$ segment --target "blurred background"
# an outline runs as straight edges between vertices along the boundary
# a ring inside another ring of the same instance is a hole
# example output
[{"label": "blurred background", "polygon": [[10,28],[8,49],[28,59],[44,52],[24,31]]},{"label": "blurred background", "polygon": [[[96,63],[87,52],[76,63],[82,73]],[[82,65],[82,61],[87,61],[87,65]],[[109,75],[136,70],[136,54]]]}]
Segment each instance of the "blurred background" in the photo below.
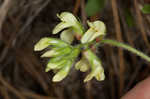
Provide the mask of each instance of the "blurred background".
[{"label": "blurred background", "polygon": [[93,21],[98,19],[102,21],[106,24],[107,28],[107,37],[118,41],[126,43],[145,53],[150,56],[150,14],[150,0],[0,0],[0,99],[119,99],[136,84],[150,75],[150,63],[131,53],[127,51],[113,47],[109,46],[100,46],[98,50],[98,56],[102,59],[105,70],[106,80],[99,82],[94,79],[87,83],[84,83],[83,80],[87,74],[76,71],[73,67],[66,79],[58,83],[53,83],[51,80],[54,74],[53,72],[46,73],[44,72],[47,61],[46,59],[40,59],[41,52],[34,52],[33,49],[35,43],[40,40],[40,38],[47,36],[54,37],[51,33],[53,28],[60,21],[56,16],[56,14],[64,11],[68,11],[73,13],[80,18],[84,25],[87,26],[86,21],[89,20]]}]

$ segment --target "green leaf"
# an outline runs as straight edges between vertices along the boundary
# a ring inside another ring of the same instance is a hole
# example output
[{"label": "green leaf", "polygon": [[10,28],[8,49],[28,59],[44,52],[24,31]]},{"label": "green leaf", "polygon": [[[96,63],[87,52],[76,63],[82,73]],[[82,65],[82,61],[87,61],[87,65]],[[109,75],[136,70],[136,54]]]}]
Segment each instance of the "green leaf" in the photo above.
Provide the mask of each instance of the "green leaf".
[{"label": "green leaf", "polygon": [[141,10],[144,14],[150,14],[150,4],[145,4]]},{"label": "green leaf", "polygon": [[135,23],[134,20],[134,19],[129,9],[127,8],[123,10],[125,10],[125,17],[126,23],[127,23],[129,27],[133,27]]},{"label": "green leaf", "polygon": [[105,0],[88,0],[87,4],[86,5],[85,9],[87,16],[92,16],[99,12],[103,9],[105,4]]}]

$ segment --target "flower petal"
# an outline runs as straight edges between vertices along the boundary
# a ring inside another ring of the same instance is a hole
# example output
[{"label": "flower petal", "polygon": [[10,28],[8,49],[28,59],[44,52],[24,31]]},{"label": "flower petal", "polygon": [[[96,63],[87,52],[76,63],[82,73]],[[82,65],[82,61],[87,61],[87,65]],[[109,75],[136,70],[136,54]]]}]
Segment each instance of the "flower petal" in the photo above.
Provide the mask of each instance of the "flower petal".
[{"label": "flower petal", "polygon": [[[59,17],[62,22],[61,23],[66,23],[64,24],[65,26],[66,27],[61,26],[63,24],[59,24],[61,25],[56,27],[56,29],[54,29],[53,34],[55,34],[61,31],[62,29],[62,27],[64,28],[63,29],[69,27],[71,27],[74,31],[76,35],[81,36],[82,36],[82,35],[84,31],[84,27],[82,25],[72,13],[68,12],[62,12],[59,16],[57,13],[58,19]],[[57,28],[60,27],[61,27],[61,28]],[[70,26],[67,26],[68,25]]]},{"label": "flower petal", "polygon": [[65,47],[55,48],[54,48],[44,53],[41,57],[52,57],[63,56],[63,55],[71,53],[72,49],[70,46]]},{"label": "flower petal", "polygon": [[72,13],[68,12],[63,12],[59,15],[56,15],[64,22],[68,22],[66,23],[74,24],[78,21],[74,15]]},{"label": "flower petal", "polygon": [[66,29],[68,30],[64,30],[61,34],[60,36],[61,40],[62,40],[70,44],[73,42],[74,38],[74,33],[72,29]]},{"label": "flower petal", "polygon": [[85,78],[84,82],[86,82],[90,80],[94,77],[98,80],[100,80],[98,81],[104,80],[105,76],[104,74],[104,70],[101,64],[101,62],[95,54],[89,49],[90,50],[85,51],[84,54],[85,57],[89,62],[91,66],[91,70],[92,69],[90,74]]},{"label": "flower petal", "polygon": [[83,36],[81,40],[82,43],[90,42],[94,40],[98,37],[100,37],[100,38],[104,36],[105,36],[106,32],[106,28],[105,24],[101,21],[97,21],[91,22],[87,21],[88,25],[89,25],[90,29],[88,29],[88,30]]},{"label": "flower petal", "polygon": [[61,40],[55,38],[45,37],[41,39],[34,47],[34,51],[40,51],[46,48],[51,45],[59,47],[63,47],[68,46],[68,44]]},{"label": "flower petal", "polygon": [[102,34],[105,34],[106,30],[106,28],[105,24],[101,21],[97,21],[93,22],[93,23],[95,30],[96,30]]},{"label": "flower petal", "polygon": [[96,79],[99,81],[101,81],[105,79],[105,75],[104,72],[100,72],[96,75]]},{"label": "flower petal", "polygon": [[52,80],[54,82],[58,82],[64,79],[68,74],[70,70],[72,63],[71,61],[68,61],[67,65],[63,68],[57,73],[55,75]]},{"label": "flower petal", "polygon": [[91,72],[90,74],[88,74],[84,80],[84,82],[87,82],[91,80],[94,76],[94,74],[93,76]]},{"label": "flower petal", "polygon": [[81,43],[85,43],[89,42],[89,40],[93,35],[95,32],[91,27],[83,36],[81,39]]},{"label": "flower petal", "polygon": [[46,68],[45,72],[47,72],[51,70],[51,69],[55,69],[59,67],[57,66],[60,66],[66,63],[66,60],[62,60],[58,62],[53,62],[49,61]]},{"label": "flower petal", "polygon": [[80,61],[78,61],[75,65],[76,70],[80,70],[82,72],[87,72],[85,71],[89,70],[89,65],[87,60],[83,57]]},{"label": "flower petal", "polygon": [[58,51],[57,53],[56,50],[50,50],[46,52],[40,57],[51,57],[55,55],[57,55]]},{"label": "flower petal", "polygon": [[52,32],[53,34],[57,34],[58,33],[64,29],[72,26],[73,25],[67,22],[62,22],[57,25],[55,27]]},{"label": "flower petal", "polygon": [[34,49],[34,51],[39,51],[44,49],[49,46],[49,43],[48,43],[50,40],[50,38],[46,37],[44,38],[42,38],[39,42],[35,44]]}]

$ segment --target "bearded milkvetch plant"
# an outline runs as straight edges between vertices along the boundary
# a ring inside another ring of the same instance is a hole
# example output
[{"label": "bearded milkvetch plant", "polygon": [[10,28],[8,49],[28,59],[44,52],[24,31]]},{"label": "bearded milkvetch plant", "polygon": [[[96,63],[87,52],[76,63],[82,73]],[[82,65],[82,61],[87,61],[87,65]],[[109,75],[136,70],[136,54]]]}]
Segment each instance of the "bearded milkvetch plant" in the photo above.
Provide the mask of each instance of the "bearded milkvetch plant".
[{"label": "bearded milkvetch plant", "polygon": [[[54,34],[60,33],[61,31],[60,38],[61,39],[56,38],[46,37],[42,38],[34,47],[34,51],[41,51],[45,49],[47,49],[47,51],[40,57],[45,57],[49,58],[49,60],[46,67],[45,72],[50,72],[48,71],[52,70],[56,72],[52,80],[54,82],[58,82],[64,79],[69,73],[71,69],[74,65],[76,70],[80,70],[81,72],[85,72],[89,71],[90,73],[85,77],[84,82],[90,81],[92,78],[96,78],[99,82],[105,79],[104,69],[103,69],[101,60],[97,57],[91,46],[95,46],[103,44],[111,44],[109,45],[120,47],[125,49],[133,53],[150,62],[150,57],[149,57],[143,53],[133,48],[126,44],[112,40],[104,38],[106,34],[106,28],[105,24],[101,21],[97,20],[98,21],[91,22],[87,21],[89,27],[90,28],[85,31],[84,27],[83,26],[73,14],[69,12],[63,12],[59,15],[57,15],[58,17],[61,21],[58,25],[56,25],[52,32]],[[71,45],[75,39],[79,41],[80,43],[75,45]],[[80,60],[76,61],[79,57],[80,53],[82,54]]]}]

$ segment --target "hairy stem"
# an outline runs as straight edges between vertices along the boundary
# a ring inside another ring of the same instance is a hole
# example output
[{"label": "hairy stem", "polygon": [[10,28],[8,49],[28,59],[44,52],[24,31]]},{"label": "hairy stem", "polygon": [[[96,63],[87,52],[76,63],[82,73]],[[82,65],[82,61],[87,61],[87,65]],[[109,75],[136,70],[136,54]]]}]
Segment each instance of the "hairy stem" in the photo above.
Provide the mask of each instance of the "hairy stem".
[{"label": "hairy stem", "polygon": [[114,41],[116,40],[104,39],[106,40],[102,40],[101,43],[107,44],[111,44],[109,45],[120,47],[125,49],[135,54],[148,61],[149,63],[150,61],[150,57],[143,53],[144,52],[139,51],[136,49],[126,44],[120,42]]}]

